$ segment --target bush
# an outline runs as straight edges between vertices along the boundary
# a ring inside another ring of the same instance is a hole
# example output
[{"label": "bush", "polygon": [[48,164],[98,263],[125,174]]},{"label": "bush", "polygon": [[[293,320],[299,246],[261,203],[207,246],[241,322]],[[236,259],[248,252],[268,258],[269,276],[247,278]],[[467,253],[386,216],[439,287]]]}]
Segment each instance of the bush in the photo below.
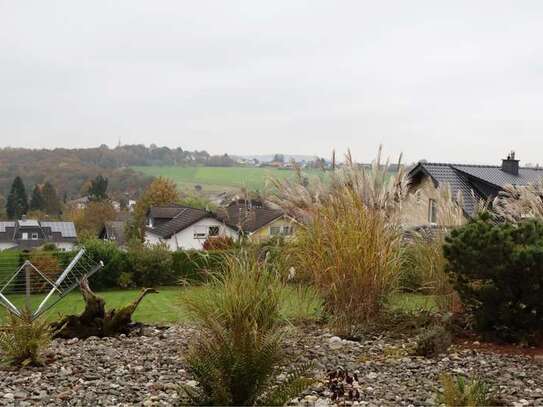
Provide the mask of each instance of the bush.
[{"label": "bush", "polygon": [[443,251],[443,247],[445,235],[442,231],[433,236],[415,235],[412,240],[406,243],[404,250],[403,272],[401,279],[401,288],[404,290],[426,294],[435,296],[438,308],[443,311],[451,311],[454,301],[456,295],[450,283],[449,278],[445,270],[446,262]]},{"label": "bush", "polygon": [[446,240],[444,249],[448,263],[447,270],[467,312],[473,317],[476,329],[483,333],[508,341],[516,341],[523,340],[534,341],[542,331],[543,325],[543,252],[543,222],[535,220],[529,220],[516,224],[492,224],[487,214],[483,215],[467,225],[454,231]]},{"label": "bush", "polygon": [[303,389],[307,383],[300,372],[289,377],[284,384],[270,389],[270,378],[283,357],[281,348],[282,334],[280,326],[280,297],[283,286],[277,273],[266,264],[260,262],[253,256],[243,253],[237,258],[229,255],[225,262],[223,272],[213,277],[203,295],[183,297],[183,302],[187,309],[195,318],[202,332],[202,336],[190,351],[187,359],[192,372],[200,384],[201,393],[197,395],[192,392],[188,392],[203,404],[224,405],[283,404],[296,393]]},{"label": "bush", "polygon": [[467,406],[471,407],[486,406],[492,406],[503,405],[499,402],[491,397],[488,386],[484,382],[477,380],[472,380],[468,382],[462,377],[454,377],[450,375],[444,375],[441,379],[441,383],[443,387],[443,393],[438,395],[438,402],[448,407]]},{"label": "bush", "polygon": [[127,253],[120,250],[113,242],[96,239],[85,240],[83,244],[88,256],[96,262],[103,261],[105,267],[90,277],[91,286],[97,291],[109,288],[118,287],[119,276],[124,273],[128,272],[129,268],[129,261]]},{"label": "bush", "polygon": [[41,366],[43,363],[41,356],[43,349],[48,346],[52,338],[52,333],[48,323],[45,319],[31,320],[31,311],[24,311],[21,318],[17,317],[9,312],[8,323],[0,328],[0,360],[5,363],[16,366]]},{"label": "bush", "polygon": [[178,281],[173,269],[173,265],[172,254],[164,244],[149,245],[145,245],[139,242],[134,241],[129,244],[127,253],[131,272],[133,276],[133,280],[137,286],[144,287],[152,287],[162,285],[174,284]]},{"label": "bush", "polygon": [[419,336],[415,351],[416,356],[434,357],[446,352],[452,343],[452,336],[448,330],[442,326],[438,325],[428,329]]},{"label": "bush", "polygon": [[400,234],[397,228],[387,220],[383,210],[368,208],[360,198],[347,188],[338,191],[314,211],[312,219],[305,227],[299,228],[296,238],[290,251],[296,269],[311,273],[311,279],[324,298],[326,310],[331,317],[336,333],[341,336],[348,337],[358,336],[360,328],[380,314],[389,296],[398,285],[401,268]]},{"label": "bush", "polygon": [[199,283],[207,281],[211,274],[218,272],[221,270],[225,257],[236,251],[200,251],[192,250],[190,251],[181,251],[172,253],[172,266],[174,274],[179,281],[179,279],[186,283]]},{"label": "bush", "polygon": [[203,246],[203,250],[209,251],[212,250],[227,250],[233,248],[235,243],[233,239],[229,236],[209,236],[204,242]]}]

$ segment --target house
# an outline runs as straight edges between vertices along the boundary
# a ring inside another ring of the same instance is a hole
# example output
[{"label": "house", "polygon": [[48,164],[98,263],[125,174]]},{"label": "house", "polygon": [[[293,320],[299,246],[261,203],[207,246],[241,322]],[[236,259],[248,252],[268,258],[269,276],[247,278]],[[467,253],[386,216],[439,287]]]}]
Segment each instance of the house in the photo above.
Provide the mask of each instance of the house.
[{"label": "house", "polygon": [[70,206],[77,209],[81,209],[82,210],[86,208],[90,202],[90,198],[88,196],[85,196],[72,200],[68,202],[68,206]]},{"label": "house", "polygon": [[132,216],[127,212],[123,211],[118,213],[116,219],[114,220],[104,222],[104,224],[101,229],[98,235],[99,239],[112,242],[116,244],[119,248],[125,248],[127,244],[126,235],[126,231],[127,225]]},{"label": "house", "polygon": [[242,235],[256,241],[265,240],[277,236],[291,237],[294,232],[294,221],[285,214],[282,210],[271,207],[260,200],[250,199],[237,199],[229,204],[226,209],[227,218],[230,224],[235,225]]},{"label": "house", "polygon": [[148,244],[166,243],[171,251],[183,249],[192,249],[201,250],[205,241],[208,237],[219,236],[228,236],[234,239],[238,238],[238,232],[234,226],[232,226],[213,213],[205,210],[174,204],[152,207],[147,211],[147,223],[144,240]]},{"label": "house", "polygon": [[[449,185],[453,197],[461,196],[462,202],[459,202],[466,217],[472,216],[475,212],[479,201],[493,200],[506,185],[523,186],[541,181],[543,174],[543,170],[538,168],[526,168],[519,165],[520,161],[516,157],[514,151],[499,165],[477,165],[419,162],[409,173],[410,190],[414,192],[425,187],[435,187]],[[428,202],[423,203],[427,206],[428,223],[436,223],[437,212],[435,199],[429,198]]]},{"label": "house", "polygon": [[30,250],[38,248],[46,244],[54,244],[59,250],[66,251],[74,249],[77,239],[77,234],[73,222],[49,221],[42,221],[31,219],[24,219],[15,221],[0,221],[0,251],[9,249],[24,250]]}]

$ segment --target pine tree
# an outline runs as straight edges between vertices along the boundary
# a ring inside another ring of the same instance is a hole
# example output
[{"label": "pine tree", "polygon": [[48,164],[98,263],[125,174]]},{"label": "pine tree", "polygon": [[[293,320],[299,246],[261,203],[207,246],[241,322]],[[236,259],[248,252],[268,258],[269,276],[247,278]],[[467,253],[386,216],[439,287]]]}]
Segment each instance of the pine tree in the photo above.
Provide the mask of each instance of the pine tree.
[{"label": "pine tree", "polygon": [[46,182],[41,190],[44,202],[44,208],[46,213],[50,215],[59,215],[61,212],[61,204],[55,189],[51,183]]},{"label": "pine tree", "polygon": [[45,210],[45,203],[40,186],[36,184],[32,192],[30,203],[30,209],[33,211],[41,211]]},{"label": "pine tree", "polygon": [[96,201],[102,201],[108,198],[107,193],[108,183],[108,179],[103,177],[104,176],[100,175],[93,180],[91,180],[91,184],[88,190],[88,193],[91,200]]},{"label": "pine tree", "polygon": [[10,219],[20,219],[23,215],[27,213],[28,209],[28,200],[24,184],[21,178],[18,175],[14,180],[12,184],[11,190],[8,196],[6,206],[6,213]]}]

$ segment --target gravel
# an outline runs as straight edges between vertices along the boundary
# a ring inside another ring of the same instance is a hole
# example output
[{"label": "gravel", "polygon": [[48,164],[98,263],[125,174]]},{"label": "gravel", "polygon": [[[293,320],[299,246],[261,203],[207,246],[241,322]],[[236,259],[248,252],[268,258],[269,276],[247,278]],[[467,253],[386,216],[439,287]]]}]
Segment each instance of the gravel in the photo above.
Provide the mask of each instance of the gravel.
[{"label": "gravel", "polygon": [[[291,327],[286,337],[285,348],[288,364],[312,361],[316,383],[289,404],[325,406],[331,404],[330,393],[326,385],[326,372],[340,368],[357,374],[361,398],[359,405],[436,405],[435,395],[439,388],[439,377],[444,373],[460,374],[483,379],[506,405],[543,405],[543,358],[516,354],[501,354],[484,351],[476,345],[451,347],[448,353],[434,359],[409,356],[409,350],[414,346],[414,338],[391,338],[384,335],[366,337],[362,343],[340,340],[321,327]],[[143,336],[123,336],[116,338],[90,338],[84,341],[72,340],[55,340],[47,352],[47,363],[44,367],[16,370],[0,366],[0,405],[125,406],[129,405],[164,406],[183,404],[178,385],[198,385],[188,372],[183,356],[191,340],[195,339],[196,331],[190,327],[174,326],[167,329],[146,328]],[[279,372],[278,381],[285,379],[288,367]]]}]

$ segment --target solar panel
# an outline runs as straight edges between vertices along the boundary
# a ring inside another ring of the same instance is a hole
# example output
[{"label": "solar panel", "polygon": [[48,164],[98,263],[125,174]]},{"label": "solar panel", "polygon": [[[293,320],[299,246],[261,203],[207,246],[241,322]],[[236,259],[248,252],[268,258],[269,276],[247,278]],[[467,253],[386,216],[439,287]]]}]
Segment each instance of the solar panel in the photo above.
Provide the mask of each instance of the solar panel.
[{"label": "solar panel", "polygon": [[41,222],[43,227],[49,227],[52,232],[60,232],[63,237],[72,237],[76,239],[77,235],[74,224],[71,222]]},{"label": "solar panel", "polygon": [[0,232],[6,232],[6,228],[11,227],[15,227],[15,222],[0,222]]}]

